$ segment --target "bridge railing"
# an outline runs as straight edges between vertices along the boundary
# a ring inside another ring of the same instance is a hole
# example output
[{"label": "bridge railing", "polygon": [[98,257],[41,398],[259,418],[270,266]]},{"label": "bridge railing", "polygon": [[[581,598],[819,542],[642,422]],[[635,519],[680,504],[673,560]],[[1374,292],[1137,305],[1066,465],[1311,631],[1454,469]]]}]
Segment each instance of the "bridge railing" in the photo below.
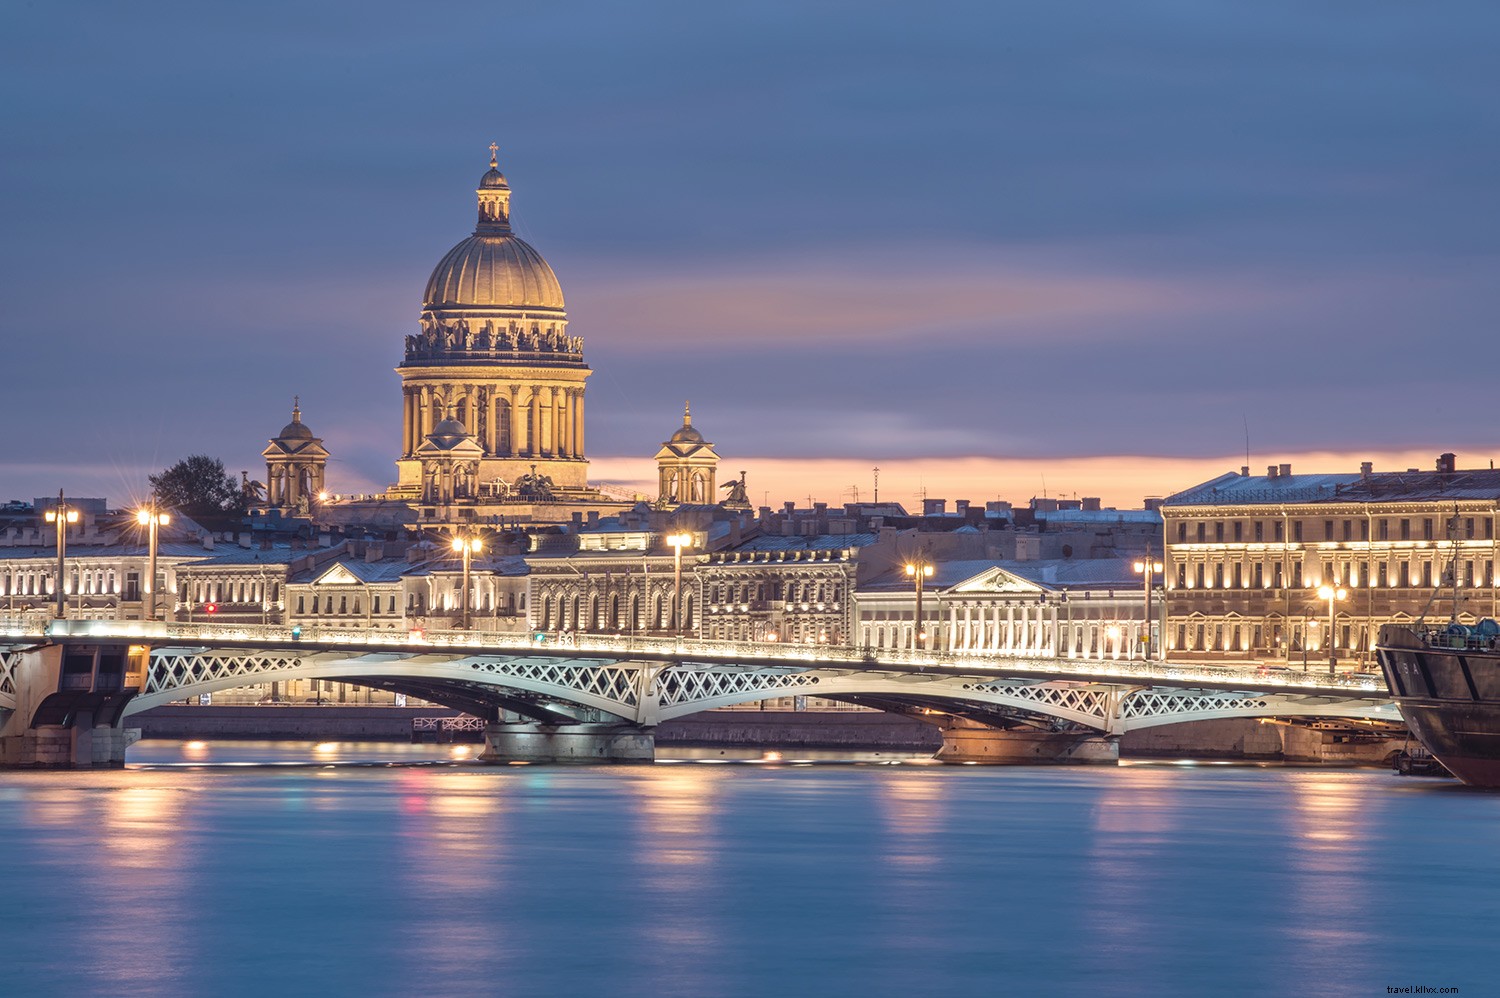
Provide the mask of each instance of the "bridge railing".
[{"label": "bridge railing", "polygon": [[1226,684],[1243,683],[1254,688],[1379,692],[1385,688],[1379,677],[1353,673],[1301,673],[1251,662],[1233,663],[1174,662],[1124,658],[1066,658],[997,652],[949,652],[857,648],[845,646],[556,632],[499,633],[458,630],[402,630],[330,625],[298,626],[227,623],[90,620],[0,620],[0,637],[90,637],[197,645],[241,643],[307,646],[313,648],[451,652],[600,655],[618,658],[638,654],[730,661],[736,664],[804,668],[822,665],[836,668],[897,666],[907,668],[1055,678],[1060,674],[1095,680],[1149,684],[1153,682]]}]

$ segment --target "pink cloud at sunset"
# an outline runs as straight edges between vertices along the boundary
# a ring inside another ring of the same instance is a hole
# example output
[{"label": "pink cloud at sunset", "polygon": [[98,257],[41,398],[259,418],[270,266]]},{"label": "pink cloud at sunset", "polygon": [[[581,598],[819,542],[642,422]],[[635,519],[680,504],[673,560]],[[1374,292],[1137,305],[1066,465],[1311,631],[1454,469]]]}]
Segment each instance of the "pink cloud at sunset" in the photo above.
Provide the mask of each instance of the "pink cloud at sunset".
[{"label": "pink cloud at sunset", "polygon": [[[1013,459],[984,457],[900,460],[873,462],[838,459],[793,459],[759,458],[729,459],[720,465],[720,481],[727,481],[745,468],[751,502],[756,506],[794,501],[801,507],[811,500],[837,505],[854,500],[855,487],[862,502],[873,500],[873,467],[880,466],[880,499],[902,503],[909,510],[920,510],[920,495],[951,500],[968,499],[976,503],[999,499],[1022,505],[1042,494],[1055,498],[1099,497],[1107,507],[1139,508],[1146,497],[1164,497],[1243,466],[1244,456],[1205,457],[1105,456]],[[1252,454],[1251,474],[1264,474],[1269,464],[1291,463],[1293,474],[1357,472],[1362,461],[1372,461],[1377,471],[1433,468],[1437,451],[1405,450],[1382,452],[1305,452],[1262,457]],[[631,458],[593,458],[590,479],[654,494],[654,469],[650,461]],[[1488,465],[1491,458],[1459,455],[1460,468]]]}]

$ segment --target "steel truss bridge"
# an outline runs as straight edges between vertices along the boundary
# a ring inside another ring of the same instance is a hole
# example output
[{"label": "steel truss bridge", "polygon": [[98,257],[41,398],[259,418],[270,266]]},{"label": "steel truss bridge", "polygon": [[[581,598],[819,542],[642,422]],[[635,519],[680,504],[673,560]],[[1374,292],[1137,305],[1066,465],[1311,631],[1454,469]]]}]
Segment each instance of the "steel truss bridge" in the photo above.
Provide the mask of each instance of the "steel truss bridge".
[{"label": "steel truss bridge", "polygon": [[118,621],[58,620],[26,623],[0,621],[0,709],[16,709],[15,670],[25,649],[42,643],[83,645],[107,642],[150,647],[143,685],[122,712],[127,715],[218,690],[292,680],[331,680],[406,693],[496,721],[507,711],[544,724],[617,723],[647,727],[699,711],[788,696],[814,696],[905,714],[946,716],[995,727],[1087,731],[1112,736],[1159,725],[1221,718],[1339,719],[1357,724],[1400,724],[1383,683],[1373,677],[1268,671],[1251,666],[1220,666],[1146,661],[1024,657],[598,635],[508,635],[478,632],[407,632],[350,628],[308,628],[295,637],[287,627]]}]

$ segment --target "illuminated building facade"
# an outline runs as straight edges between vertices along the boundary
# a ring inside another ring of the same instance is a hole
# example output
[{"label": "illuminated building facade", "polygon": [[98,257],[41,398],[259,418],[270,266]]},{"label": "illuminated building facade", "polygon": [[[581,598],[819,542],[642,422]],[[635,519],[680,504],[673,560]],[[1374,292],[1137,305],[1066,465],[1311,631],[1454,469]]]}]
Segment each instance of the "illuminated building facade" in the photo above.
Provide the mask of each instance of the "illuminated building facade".
[{"label": "illuminated building facade", "polygon": [[[1455,616],[1463,622],[1497,614],[1497,519],[1500,515],[1500,470],[1457,471],[1451,453],[1440,456],[1436,471],[1374,472],[1368,463],[1356,474],[1292,475],[1290,465],[1272,466],[1264,477],[1230,473],[1168,498],[1161,507],[1165,542],[1166,642],[1171,658],[1273,661],[1292,666],[1328,664],[1331,654],[1346,668],[1370,667],[1372,646],[1382,623],[1412,621],[1426,610],[1429,620]],[[1443,583],[1455,569],[1459,600]]]},{"label": "illuminated building facade", "polygon": [[585,451],[585,386],[591,371],[584,361],[582,338],[569,334],[564,297],[555,273],[539,253],[513,232],[510,220],[511,187],[498,167],[493,145],[490,166],[477,187],[478,217],[474,232],[444,255],[427,281],[418,332],[407,336],[400,374],[403,400],[398,480],[385,495],[412,503],[423,522],[448,523],[506,517],[515,520],[565,520],[573,508],[621,508],[621,504],[588,487]]}]

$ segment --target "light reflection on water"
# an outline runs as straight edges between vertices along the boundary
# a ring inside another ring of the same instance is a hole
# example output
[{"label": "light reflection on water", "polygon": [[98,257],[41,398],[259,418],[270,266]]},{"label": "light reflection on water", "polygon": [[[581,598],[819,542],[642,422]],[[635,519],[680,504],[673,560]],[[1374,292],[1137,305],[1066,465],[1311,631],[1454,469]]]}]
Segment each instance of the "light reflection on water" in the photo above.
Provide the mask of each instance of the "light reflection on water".
[{"label": "light reflection on water", "polygon": [[611,767],[479,766],[445,745],[143,742],[126,771],[0,774],[0,878],[9,900],[0,933],[6,994],[206,994],[343,993],[686,995],[989,993],[1004,991],[1129,994],[1382,993],[1386,984],[1483,987],[1500,863],[1500,797],[1374,771],[1153,765],[1070,769],[802,764],[796,758]]}]

